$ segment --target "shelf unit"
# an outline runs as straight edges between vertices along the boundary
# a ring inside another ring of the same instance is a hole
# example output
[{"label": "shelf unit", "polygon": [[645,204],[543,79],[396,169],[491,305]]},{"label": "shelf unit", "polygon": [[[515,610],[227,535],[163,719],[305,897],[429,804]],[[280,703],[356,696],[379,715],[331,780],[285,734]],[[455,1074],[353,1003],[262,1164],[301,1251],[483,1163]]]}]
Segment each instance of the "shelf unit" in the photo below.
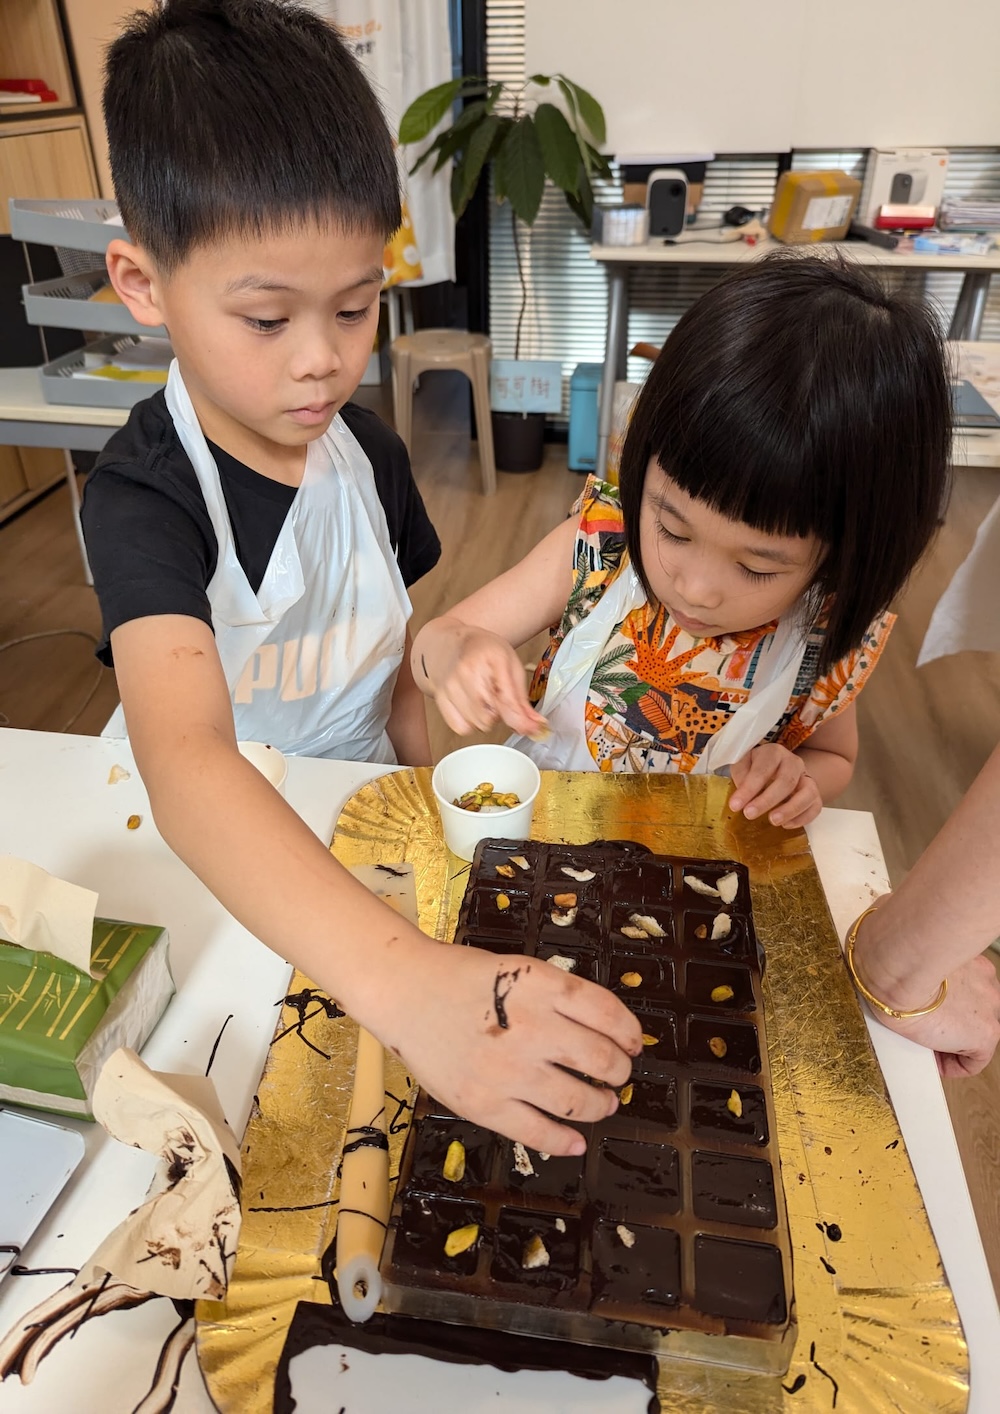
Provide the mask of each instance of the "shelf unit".
[{"label": "shelf unit", "polygon": [[[56,101],[44,103],[13,103],[0,105],[0,239],[10,236],[9,199],[95,199],[100,192],[85,115],[82,111],[59,0],[0,0],[0,76],[11,78],[41,78],[57,95]],[[66,459],[57,449],[0,447],[0,522],[64,477]]]}]

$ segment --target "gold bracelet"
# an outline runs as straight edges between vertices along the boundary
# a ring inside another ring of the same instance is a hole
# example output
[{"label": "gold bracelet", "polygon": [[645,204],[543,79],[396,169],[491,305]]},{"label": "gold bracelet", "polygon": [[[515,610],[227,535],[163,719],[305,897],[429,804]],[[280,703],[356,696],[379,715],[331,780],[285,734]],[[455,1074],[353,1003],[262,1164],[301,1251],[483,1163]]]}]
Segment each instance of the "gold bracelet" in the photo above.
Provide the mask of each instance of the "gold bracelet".
[{"label": "gold bracelet", "polygon": [[862,997],[874,1008],[884,1014],[895,1019],[915,1018],[927,1015],[938,1009],[944,1002],[948,989],[948,979],[944,979],[937,995],[930,1004],[919,1008],[904,1010],[893,1008],[879,999],[867,988],[858,975],[854,959],[854,951],[858,932],[861,924],[867,916],[875,910],[876,904],[868,908],[858,917],[849,930],[845,942],[845,962],[853,984]]}]

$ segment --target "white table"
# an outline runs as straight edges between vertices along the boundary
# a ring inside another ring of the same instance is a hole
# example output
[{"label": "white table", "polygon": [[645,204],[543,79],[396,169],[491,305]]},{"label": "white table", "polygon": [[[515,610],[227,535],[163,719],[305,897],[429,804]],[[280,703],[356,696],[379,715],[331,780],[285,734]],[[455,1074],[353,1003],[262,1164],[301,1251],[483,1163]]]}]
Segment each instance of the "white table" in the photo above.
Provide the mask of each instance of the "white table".
[{"label": "white table", "polygon": [[[590,247],[591,257],[605,268],[609,294],[606,348],[599,407],[597,467],[605,467],[612,428],[615,383],[625,378],[628,337],[629,272],[636,266],[667,265],[730,266],[754,261],[771,251],[788,248],[768,238],[751,246],[742,240],[727,242],[689,241],[671,245],[656,238],[641,246],[619,247],[595,244]],[[963,272],[964,280],[949,331],[949,339],[977,341],[993,272],[1000,270],[1000,247],[985,256],[957,256],[915,253],[910,249],[908,240],[892,251],[854,241],[839,243],[824,243],[816,249],[821,253],[842,249],[849,259],[863,265],[910,270]]]},{"label": "white table", "polygon": [[[99,892],[101,914],[168,926],[177,994],[143,1054],[154,1069],[202,1074],[227,1013],[233,1013],[211,1068],[228,1120],[238,1135],[245,1124],[290,969],[233,920],[169,850],[153,825],[147,798],[126,746],[109,740],[0,729],[0,853],[15,853]],[[972,1411],[994,1411],[1000,1379],[1000,1319],[933,1056],[872,1022],[870,1029],[968,1337],[972,1362]],[[28,1387],[9,1380],[2,1388],[2,1407],[32,1414],[112,1414],[132,1410],[147,1388],[152,1360],[176,1319],[172,1304],[163,1300],[88,1322],[74,1339],[72,1350],[57,1346]],[[154,1166],[151,1157],[110,1140],[97,1126],[67,1120],[87,1137],[87,1158],[19,1261],[28,1268],[77,1267],[87,1260],[101,1238],[143,1199]],[[841,931],[887,880],[872,816],[828,809],[810,829],[811,843],[835,921]],[[341,806],[354,791],[385,768],[305,759],[290,759],[287,799],[324,841],[330,838]],[[8,1278],[0,1287],[0,1337],[27,1310],[69,1280],[63,1275]],[[185,1362],[175,1410],[180,1414],[208,1414],[212,1407],[191,1356]],[[115,763],[132,770],[131,779],[109,787],[107,774]],[[126,831],[126,818],[135,812],[143,817],[139,830]]]}]

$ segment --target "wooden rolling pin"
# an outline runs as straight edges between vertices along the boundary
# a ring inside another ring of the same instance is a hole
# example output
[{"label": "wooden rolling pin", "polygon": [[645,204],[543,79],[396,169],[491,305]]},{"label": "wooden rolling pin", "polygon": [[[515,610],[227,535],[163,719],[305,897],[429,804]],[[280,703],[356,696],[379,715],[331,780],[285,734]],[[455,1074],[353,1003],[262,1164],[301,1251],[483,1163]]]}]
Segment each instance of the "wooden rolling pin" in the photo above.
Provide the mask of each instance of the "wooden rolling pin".
[{"label": "wooden rolling pin", "polygon": [[[342,1156],[340,1198],[336,1236],[336,1276],[343,1312],[354,1322],[364,1322],[373,1314],[380,1300],[382,1288],[379,1263],[389,1217],[389,1159],[385,1101],[384,1054],[381,1044],[363,1028],[359,1028],[353,1094]],[[357,866],[350,871],[402,916],[417,924],[417,906],[412,864]]]}]

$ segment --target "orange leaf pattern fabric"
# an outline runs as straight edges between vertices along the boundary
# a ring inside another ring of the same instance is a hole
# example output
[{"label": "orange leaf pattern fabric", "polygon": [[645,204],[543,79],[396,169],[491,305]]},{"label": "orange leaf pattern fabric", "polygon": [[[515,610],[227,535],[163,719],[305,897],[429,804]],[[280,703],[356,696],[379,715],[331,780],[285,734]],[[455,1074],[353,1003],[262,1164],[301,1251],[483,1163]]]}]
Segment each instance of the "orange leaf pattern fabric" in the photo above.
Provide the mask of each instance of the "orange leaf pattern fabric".
[{"label": "orange leaf pattern fabric", "polygon": [[[691,772],[710,739],[749,696],[764,644],[777,627],[776,622],[718,638],[696,638],[681,629],[662,606],[647,602],[631,612],[609,637],[592,675],[582,729],[597,767],[604,772]],[[553,659],[565,636],[591,612],[627,562],[623,517],[617,487],[592,476],[574,510],[579,517],[566,609],[534,674],[530,694],[533,703],[541,702]],[[786,711],[766,739],[794,750],[804,743],[822,721],[831,719],[855,700],[879,658],[896,618],[886,613],[871,625],[861,646],[820,677],[816,671],[825,638],[825,617],[822,613],[811,626],[800,672]]]}]

